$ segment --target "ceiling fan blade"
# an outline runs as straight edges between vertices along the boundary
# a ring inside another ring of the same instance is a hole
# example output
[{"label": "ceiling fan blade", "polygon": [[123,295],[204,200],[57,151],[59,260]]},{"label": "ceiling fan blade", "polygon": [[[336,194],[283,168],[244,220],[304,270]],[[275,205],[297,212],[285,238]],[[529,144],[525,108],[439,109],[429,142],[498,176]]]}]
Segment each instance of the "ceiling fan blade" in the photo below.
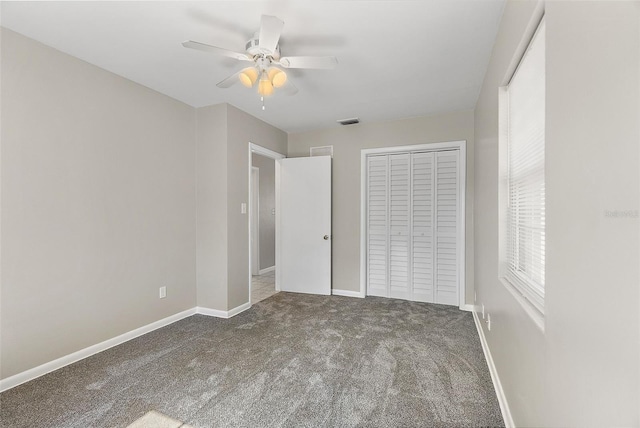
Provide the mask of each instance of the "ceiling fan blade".
[{"label": "ceiling fan blade", "polygon": [[334,56],[318,57],[292,56],[294,57],[284,57],[280,58],[279,63],[282,67],[287,68],[318,69],[334,69],[337,65],[337,60]]},{"label": "ceiling fan blade", "polygon": [[202,43],[189,40],[182,43],[184,47],[212,53],[232,58],[243,61],[251,61],[254,59],[252,57],[244,53],[240,53],[214,46]]},{"label": "ceiling fan blade", "polygon": [[278,89],[281,93],[285,95],[290,96],[294,95],[298,93],[298,89],[289,78],[287,80],[284,86]]},{"label": "ceiling fan blade", "polygon": [[217,87],[222,88],[228,88],[233,85],[240,81],[238,76],[242,70],[240,70],[216,84]]},{"label": "ceiling fan blade", "polygon": [[281,33],[285,23],[275,16],[262,15],[261,22],[261,26],[259,36],[259,47],[272,53],[275,52],[276,47],[280,38]]}]

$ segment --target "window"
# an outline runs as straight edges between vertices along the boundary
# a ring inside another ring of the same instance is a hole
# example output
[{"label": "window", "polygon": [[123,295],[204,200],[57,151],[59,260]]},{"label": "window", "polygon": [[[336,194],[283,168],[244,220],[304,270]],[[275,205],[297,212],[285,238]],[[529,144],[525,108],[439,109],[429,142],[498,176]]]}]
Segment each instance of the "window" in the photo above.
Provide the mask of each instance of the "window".
[{"label": "window", "polygon": [[537,29],[508,85],[501,89],[500,101],[501,113],[501,205],[501,277],[525,299],[528,305],[534,307],[540,314],[544,314],[545,276],[545,25],[543,19]]}]

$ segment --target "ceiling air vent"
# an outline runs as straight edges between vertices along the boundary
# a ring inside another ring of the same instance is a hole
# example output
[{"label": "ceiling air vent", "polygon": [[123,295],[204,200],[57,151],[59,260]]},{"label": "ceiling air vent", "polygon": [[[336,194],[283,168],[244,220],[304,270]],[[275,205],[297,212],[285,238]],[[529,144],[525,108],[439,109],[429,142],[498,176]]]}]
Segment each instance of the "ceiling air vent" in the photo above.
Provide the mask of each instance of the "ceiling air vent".
[{"label": "ceiling air vent", "polygon": [[339,120],[337,122],[340,124],[345,126],[348,125],[358,124],[360,122],[359,119],[360,118],[354,117],[356,118],[351,118]]}]

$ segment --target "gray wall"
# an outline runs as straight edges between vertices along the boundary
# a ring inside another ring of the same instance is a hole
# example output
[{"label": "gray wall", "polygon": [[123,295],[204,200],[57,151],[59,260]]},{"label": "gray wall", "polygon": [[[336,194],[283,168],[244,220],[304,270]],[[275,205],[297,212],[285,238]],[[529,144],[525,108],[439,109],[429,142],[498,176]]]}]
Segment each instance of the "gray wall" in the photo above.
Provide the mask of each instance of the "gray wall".
[{"label": "gray wall", "polygon": [[197,175],[197,250],[196,270],[197,274],[197,297],[198,307],[227,311],[227,178],[227,104],[220,104],[197,109],[197,159],[196,163]]},{"label": "gray wall", "polygon": [[197,109],[197,248],[197,289],[198,307],[227,311],[249,302],[249,214],[241,214],[241,204],[249,202],[248,184],[249,163],[249,142],[254,143],[280,153],[286,154],[287,134],[280,130],[228,104],[221,104]]},{"label": "gray wall", "polygon": [[259,224],[260,234],[259,238],[260,252],[260,261],[259,266],[261,270],[275,265],[275,216],[273,213],[275,209],[275,160],[260,155],[252,154],[252,166],[259,168]]},{"label": "gray wall", "polygon": [[231,309],[249,302],[249,280],[250,276],[249,259],[249,215],[240,213],[240,206],[243,202],[248,204],[249,200],[248,178],[250,165],[248,148],[250,142],[285,155],[287,151],[287,134],[280,130],[230,105],[227,110],[228,140],[228,149],[227,160],[229,167],[227,172],[228,192],[228,236],[233,238],[228,239],[228,308]]},{"label": "gray wall", "polygon": [[638,210],[640,187],[639,132],[638,128],[639,62],[639,2],[546,2],[547,80],[546,178],[547,198],[545,332],[539,330],[498,279],[498,116],[497,87],[503,84],[507,70],[534,10],[535,2],[508,1],[475,113],[476,154],[475,159],[475,277],[478,300],[491,315],[492,329],[484,331],[517,426],[639,426],[639,382],[639,226],[637,217],[607,217],[606,211]]},{"label": "gray wall", "polygon": [[360,195],[361,177],[360,166],[362,149],[461,140],[467,140],[467,196],[466,200],[467,212],[466,224],[467,236],[466,268],[467,284],[467,302],[473,302],[473,225],[472,221],[473,203],[473,161],[474,157],[473,112],[467,111],[433,116],[374,123],[368,123],[289,135],[288,157],[308,156],[310,147],[332,145],[334,150],[332,176],[333,184],[332,207],[332,252],[332,288],[359,292],[360,282]]},{"label": "gray wall", "polygon": [[249,142],[254,143],[280,153],[286,153],[288,134],[228,104],[197,109],[197,189],[197,288],[198,306],[225,311],[230,310],[249,302],[249,214],[241,214],[241,203],[249,203],[248,178],[250,165],[249,158]]},{"label": "gray wall", "polygon": [[[7,30],[3,29],[1,50],[2,122],[1,138],[2,236],[1,377],[12,375],[195,306],[195,109],[127,80]],[[158,299],[158,287],[167,285],[167,299]]]}]

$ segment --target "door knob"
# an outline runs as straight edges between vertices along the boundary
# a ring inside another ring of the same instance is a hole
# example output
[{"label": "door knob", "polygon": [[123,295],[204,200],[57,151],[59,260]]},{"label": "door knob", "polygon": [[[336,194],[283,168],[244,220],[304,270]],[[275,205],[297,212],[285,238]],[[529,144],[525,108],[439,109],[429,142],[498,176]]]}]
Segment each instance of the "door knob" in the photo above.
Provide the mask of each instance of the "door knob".
[{"label": "door knob", "polygon": [[323,239],[325,240],[329,240],[329,235],[324,235]]}]

